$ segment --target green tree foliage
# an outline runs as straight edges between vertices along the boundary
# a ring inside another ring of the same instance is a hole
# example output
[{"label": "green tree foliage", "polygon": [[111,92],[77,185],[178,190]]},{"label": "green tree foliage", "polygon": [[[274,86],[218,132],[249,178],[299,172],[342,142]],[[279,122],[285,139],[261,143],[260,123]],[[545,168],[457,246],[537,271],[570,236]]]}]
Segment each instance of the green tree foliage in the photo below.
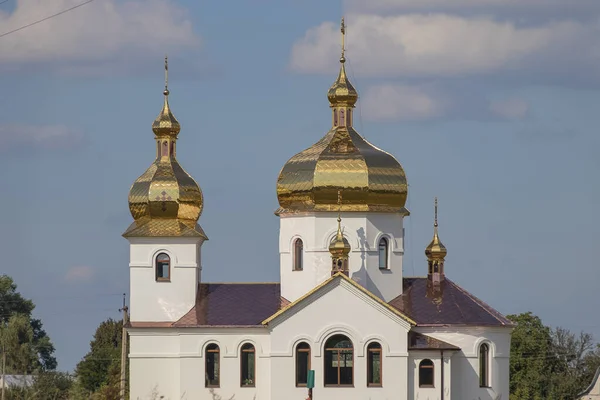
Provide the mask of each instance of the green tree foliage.
[{"label": "green tree foliage", "polygon": [[90,344],[90,350],[78,364],[76,368],[77,379],[81,389],[88,393],[95,393],[98,398],[117,398],[119,392],[120,378],[122,327],[122,322],[109,319],[106,321],[102,322],[95,332],[94,337]]},{"label": "green tree foliage", "polygon": [[513,332],[511,341],[510,386],[510,400],[543,400],[548,399],[549,377],[548,372],[551,368],[552,360],[548,358],[552,347],[552,339],[551,330],[543,324],[540,318],[529,313],[517,315],[508,315],[509,319],[518,324]]},{"label": "green tree foliage", "polygon": [[32,301],[24,298],[17,291],[17,286],[11,278],[5,275],[0,275],[0,345],[6,346],[7,356],[7,369],[8,373],[29,374],[34,372],[54,370],[57,364],[54,354],[54,347],[43,328],[40,320],[32,318],[31,314],[35,306]]},{"label": "green tree foliage", "polygon": [[569,400],[573,399],[590,384],[596,370],[600,365],[600,345],[594,346],[593,337],[586,333],[575,334],[563,328],[552,329],[544,325],[540,318],[530,313],[511,315],[507,317],[518,325],[512,333],[510,368],[510,400]]}]

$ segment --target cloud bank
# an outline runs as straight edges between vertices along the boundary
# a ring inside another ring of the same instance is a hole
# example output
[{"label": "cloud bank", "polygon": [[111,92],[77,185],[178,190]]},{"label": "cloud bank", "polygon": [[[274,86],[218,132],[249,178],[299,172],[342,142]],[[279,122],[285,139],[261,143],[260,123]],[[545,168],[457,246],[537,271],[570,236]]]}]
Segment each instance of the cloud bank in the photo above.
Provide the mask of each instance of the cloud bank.
[{"label": "cloud bank", "polygon": [[8,124],[6,125],[0,125],[0,152],[18,149],[41,150],[61,150],[74,148],[80,145],[83,140],[83,135],[78,131],[63,125],[54,125],[40,126],[30,125]]},{"label": "cloud bank", "polygon": [[[191,22],[184,9],[173,0],[104,0],[91,3],[41,23],[5,36],[0,41],[0,64],[9,64],[53,63],[64,64],[72,63],[92,64],[117,59],[126,55],[128,60],[164,57],[165,48],[172,53],[182,49],[200,46],[200,38],[194,34]],[[16,8],[11,14],[0,11],[0,34],[13,30],[79,4],[81,0],[17,0]]]},{"label": "cloud bank", "polygon": [[[520,26],[516,22],[496,21],[489,17],[467,17],[445,14],[415,14],[392,16],[383,16],[364,14],[355,14],[348,17],[350,25],[347,30],[348,56],[357,74],[381,77],[459,77],[469,75],[482,75],[502,72],[506,74],[555,73],[569,73],[580,65],[592,66],[600,62],[600,24],[597,20],[587,23],[575,21],[553,21],[534,26]],[[311,29],[293,46],[290,65],[293,70],[303,73],[321,73],[334,71],[340,44],[338,23],[326,22]]]}]

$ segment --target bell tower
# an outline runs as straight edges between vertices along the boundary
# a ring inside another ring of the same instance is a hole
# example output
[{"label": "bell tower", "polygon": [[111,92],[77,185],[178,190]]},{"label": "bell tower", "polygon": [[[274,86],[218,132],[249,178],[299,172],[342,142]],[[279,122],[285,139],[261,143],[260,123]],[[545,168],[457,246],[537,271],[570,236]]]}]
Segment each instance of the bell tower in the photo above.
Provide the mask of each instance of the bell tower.
[{"label": "bell tower", "polygon": [[181,167],[176,158],[176,145],[181,127],[171,110],[169,104],[168,73],[168,61],[165,57],[165,77],[164,102],[162,110],[152,125],[156,147],[156,158],[147,170],[132,185],[129,194],[129,208],[134,221],[123,235],[130,242],[130,321],[135,322],[175,322],[195,305],[201,269],[200,249],[207,237],[198,223],[203,207],[203,196],[200,188],[191,176]]}]

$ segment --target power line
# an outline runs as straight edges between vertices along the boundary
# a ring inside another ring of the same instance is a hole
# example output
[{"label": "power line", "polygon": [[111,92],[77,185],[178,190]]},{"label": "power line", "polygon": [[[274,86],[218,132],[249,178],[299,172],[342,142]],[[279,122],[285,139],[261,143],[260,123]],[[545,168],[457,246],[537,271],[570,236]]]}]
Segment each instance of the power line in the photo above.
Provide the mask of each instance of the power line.
[{"label": "power line", "polygon": [[[85,5],[90,3],[95,0],[88,0],[84,2],[64,10],[57,13],[36,21],[28,24],[7,32],[0,34],[0,38],[16,32],[32,26],[50,19],[68,12]],[[8,1],[9,0],[4,0],[4,2]]]},{"label": "power line", "polygon": [[1,2],[0,0],[0,5],[5,3],[9,1],[10,0],[2,0]]}]

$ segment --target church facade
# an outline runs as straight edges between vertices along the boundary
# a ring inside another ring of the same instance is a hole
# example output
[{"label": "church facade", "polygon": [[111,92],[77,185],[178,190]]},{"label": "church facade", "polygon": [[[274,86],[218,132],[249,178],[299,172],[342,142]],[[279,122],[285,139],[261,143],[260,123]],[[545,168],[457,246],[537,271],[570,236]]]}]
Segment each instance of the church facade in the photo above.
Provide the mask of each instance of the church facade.
[{"label": "church facade", "polygon": [[343,52],[339,75],[327,94],[332,112],[331,128],[319,142],[292,157],[281,170],[277,183],[279,228],[280,281],[276,283],[206,283],[202,278],[201,249],[208,237],[198,223],[203,207],[203,195],[197,183],[182,168],[176,159],[179,124],[168,105],[169,90],[165,84],[163,109],[153,125],[156,143],[156,160],[133,185],[128,198],[134,221],[123,235],[130,242],[130,319],[127,326],[130,339],[130,399],[195,399],[276,400],[307,399],[309,371],[314,371],[313,398],[332,400],[414,400],[485,400],[508,399],[510,336],[513,326],[505,317],[449,279],[444,272],[446,249],[439,238],[436,199],[432,241],[425,251],[428,260],[423,277],[403,277],[404,219],[410,213],[405,207],[408,186],[405,173],[397,159],[365,140],[353,127],[353,111],[359,95],[346,76]]}]

